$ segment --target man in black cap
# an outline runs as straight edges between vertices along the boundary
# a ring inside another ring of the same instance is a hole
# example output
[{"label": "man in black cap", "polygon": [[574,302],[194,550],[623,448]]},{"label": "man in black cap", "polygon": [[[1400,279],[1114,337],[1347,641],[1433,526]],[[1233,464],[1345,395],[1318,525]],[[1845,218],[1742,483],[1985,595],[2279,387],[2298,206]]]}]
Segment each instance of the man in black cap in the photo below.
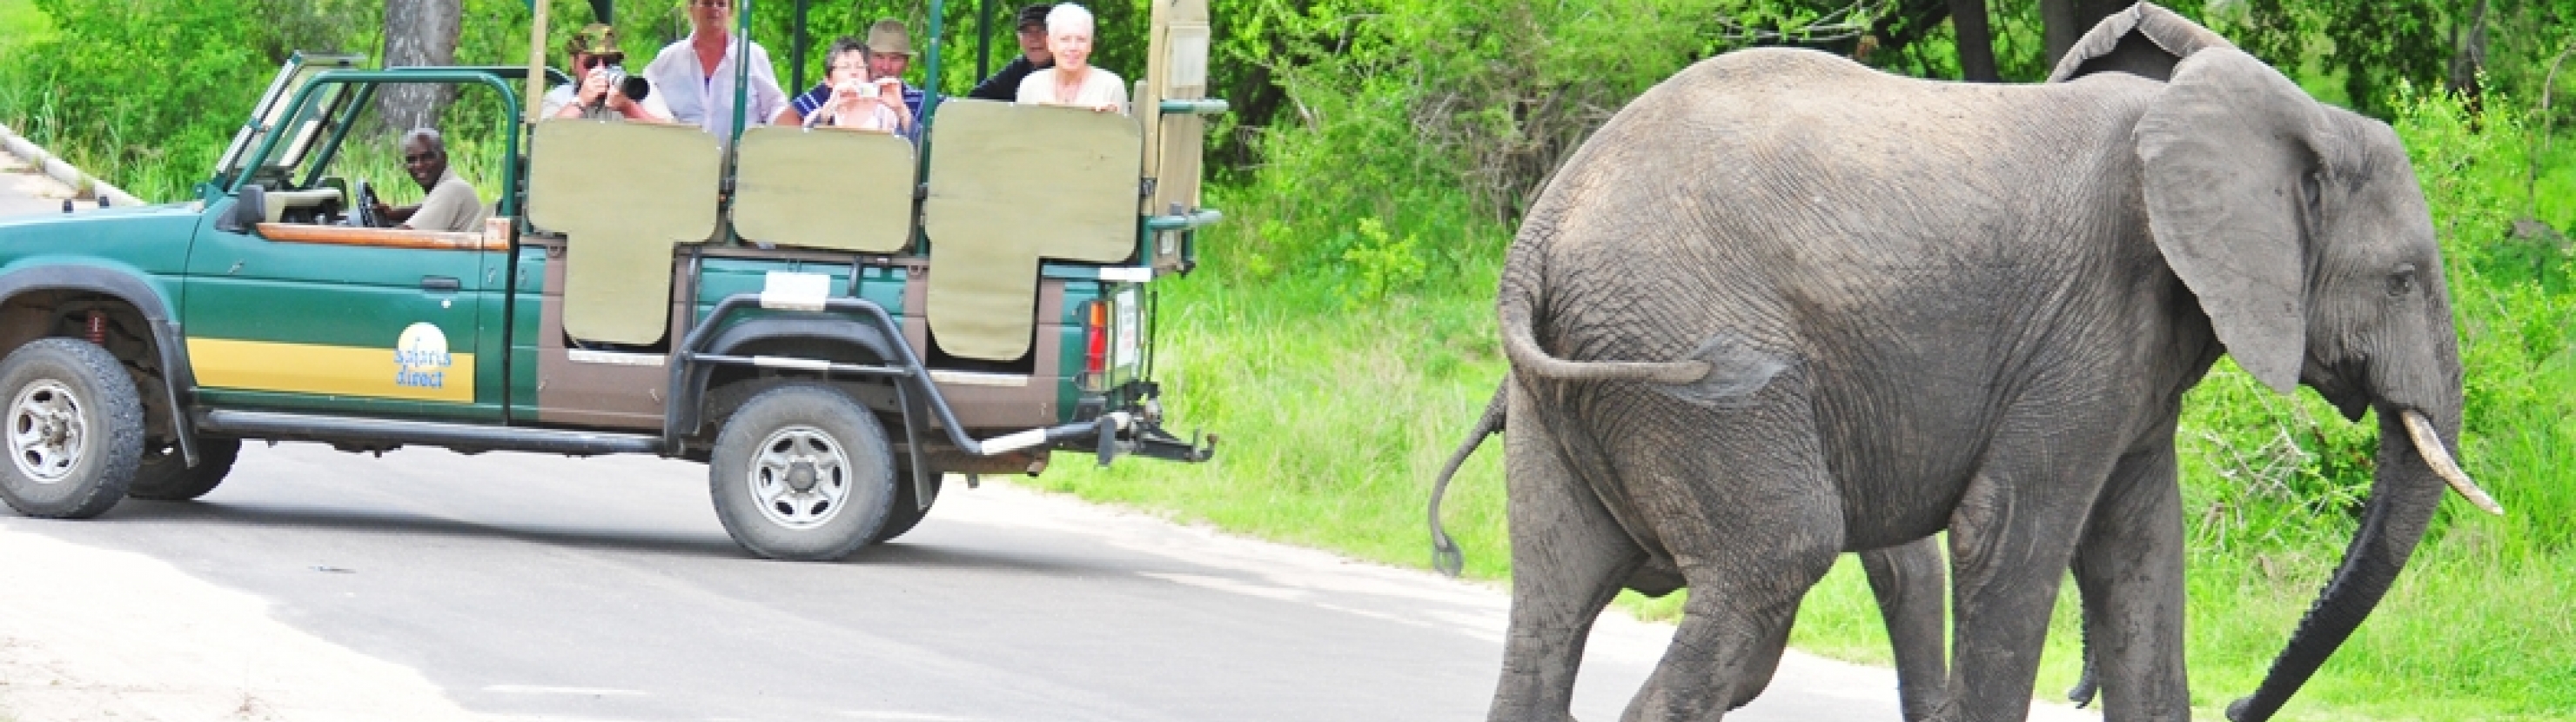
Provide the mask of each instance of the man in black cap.
[{"label": "man in black cap", "polygon": [[980,83],[967,95],[971,98],[1007,102],[1016,100],[1019,86],[1024,78],[1034,72],[1052,67],[1053,62],[1046,45],[1047,38],[1046,17],[1054,6],[1048,2],[1025,6],[1017,16],[1017,41],[1023,53],[1022,57],[1016,58],[993,75]]}]

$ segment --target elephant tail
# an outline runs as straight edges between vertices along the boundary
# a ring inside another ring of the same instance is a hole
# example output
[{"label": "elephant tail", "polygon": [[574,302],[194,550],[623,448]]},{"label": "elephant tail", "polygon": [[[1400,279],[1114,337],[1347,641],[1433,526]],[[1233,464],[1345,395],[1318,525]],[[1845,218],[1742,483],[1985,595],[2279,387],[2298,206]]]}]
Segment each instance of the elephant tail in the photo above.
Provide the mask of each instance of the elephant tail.
[{"label": "elephant tail", "polygon": [[1792,364],[1793,357],[1767,349],[1745,337],[1721,330],[1707,339],[1685,359],[1670,361],[1580,361],[1557,358],[1539,345],[1534,328],[1540,283],[1539,251],[1517,243],[1511,249],[1498,296],[1499,329],[1505,353],[1514,374],[1527,375],[1520,380],[1542,379],[1561,382],[1634,381],[1656,384],[1658,392],[1694,402],[1720,402],[1752,394]]},{"label": "elephant tail", "polygon": [[1433,545],[1433,566],[1445,576],[1457,577],[1463,568],[1463,554],[1450,536],[1446,534],[1441,520],[1440,507],[1447,486],[1464,463],[1482,443],[1484,439],[1500,430],[1505,420],[1510,380],[1506,378],[1505,382],[1499,386],[1476,425],[1445,465],[1436,481],[1430,497],[1428,513]]},{"label": "elephant tail", "polygon": [[1555,381],[1644,381],[1679,385],[1701,381],[1710,374],[1711,364],[1697,360],[1661,362],[1605,361],[1571,361],[1552,356],[1535,341],[1534,319],[1542,273],[1542,251],[1526,243],[1515,243],[1510,250],[1498,297],[1499,324],[1505,353],[1515,372]]}]

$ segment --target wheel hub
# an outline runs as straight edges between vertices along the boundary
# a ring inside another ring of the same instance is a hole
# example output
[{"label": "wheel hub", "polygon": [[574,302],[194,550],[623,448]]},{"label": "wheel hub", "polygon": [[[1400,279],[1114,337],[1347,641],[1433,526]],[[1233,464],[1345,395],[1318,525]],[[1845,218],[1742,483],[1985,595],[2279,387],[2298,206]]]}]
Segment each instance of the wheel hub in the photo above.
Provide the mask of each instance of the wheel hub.
[{"label": "wheel hub", "polygon": [[751,460],[746,482],[763,515],[771,522],[792,529],[812,528],[829,522],[838,515],[851,490],[848,475],[851,464],[844,447],[823,430],[808,426],[792,426],[772,432],[759,447],[759,453]]},{"label": "wheel hub", "polygon": [[22,473],[40,484],[56,483],[66,477],[79,462],[85,448],[86,432],[79,401],[68,388],[59,382],[48,379],[39,381],[23,388],[10,405],[7,432],[12,459]]}]

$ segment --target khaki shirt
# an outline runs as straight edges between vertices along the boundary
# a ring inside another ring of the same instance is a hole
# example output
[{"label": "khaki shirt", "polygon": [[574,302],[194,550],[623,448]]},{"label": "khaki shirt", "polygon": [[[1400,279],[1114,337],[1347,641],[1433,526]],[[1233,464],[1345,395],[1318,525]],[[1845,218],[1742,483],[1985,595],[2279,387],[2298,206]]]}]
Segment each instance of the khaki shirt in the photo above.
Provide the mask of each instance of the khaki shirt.
[{"label": "khaki shirt", "polygon": [[479,231],[486,216],[486,210],[475,189],[469,184],[457,177],[451,169],[428,193],[404,227],[417,230],[455,232]]}]

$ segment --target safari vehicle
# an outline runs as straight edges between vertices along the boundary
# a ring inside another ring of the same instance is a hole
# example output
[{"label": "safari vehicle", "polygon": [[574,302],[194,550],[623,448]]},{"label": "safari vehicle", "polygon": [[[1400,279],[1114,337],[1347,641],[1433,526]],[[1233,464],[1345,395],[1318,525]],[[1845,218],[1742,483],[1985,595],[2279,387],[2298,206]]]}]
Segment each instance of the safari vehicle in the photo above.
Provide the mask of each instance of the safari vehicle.
[{"label": "safari vehicle", "polygon": [[[11,463],[0,465],[0,499],[30,516],[76,518],[100,515],[124,497],[189,500],[215,489],[247,440],[326,442],[344,451],[378,452],[408,445],[571,454],[651,454],[709,462],[713,501],[727,530],[751,552],[781,559],[831,559],[907,532],[934,504],[946,474],[1040,473],[1056,451],[1205,462],[1215,443],[1166,433],[1155,381],[1154,288],[1194,267],[1196,234],[1221,214],[1198,206],[1203,114],[1225,112],[1224,101],[1203,98],[1208,26],[1204,0],[1155,2],[1149,62],[1128,115],[945,98],[927,87],[920,149],[893,135],[756,126],[719,139],[694,126],[531,118],[545,84],[569,80],[545,65],[545,3],[534,3],[536,47],[528,66],[362,69],[356,56],[297,55],[285,65],[192,201],[0,223],[0,384]],[[366,179],[339,174],[363,112],[380,89],[414,82],[476,88],[500,129],[495,178],[481,178],[492,216],[478,232],[450,233],[372,227]],[[940,79],[941,3],[930,1],[929,79]],[[752,0],[740,1],[736,27],[748,33]]]}]

